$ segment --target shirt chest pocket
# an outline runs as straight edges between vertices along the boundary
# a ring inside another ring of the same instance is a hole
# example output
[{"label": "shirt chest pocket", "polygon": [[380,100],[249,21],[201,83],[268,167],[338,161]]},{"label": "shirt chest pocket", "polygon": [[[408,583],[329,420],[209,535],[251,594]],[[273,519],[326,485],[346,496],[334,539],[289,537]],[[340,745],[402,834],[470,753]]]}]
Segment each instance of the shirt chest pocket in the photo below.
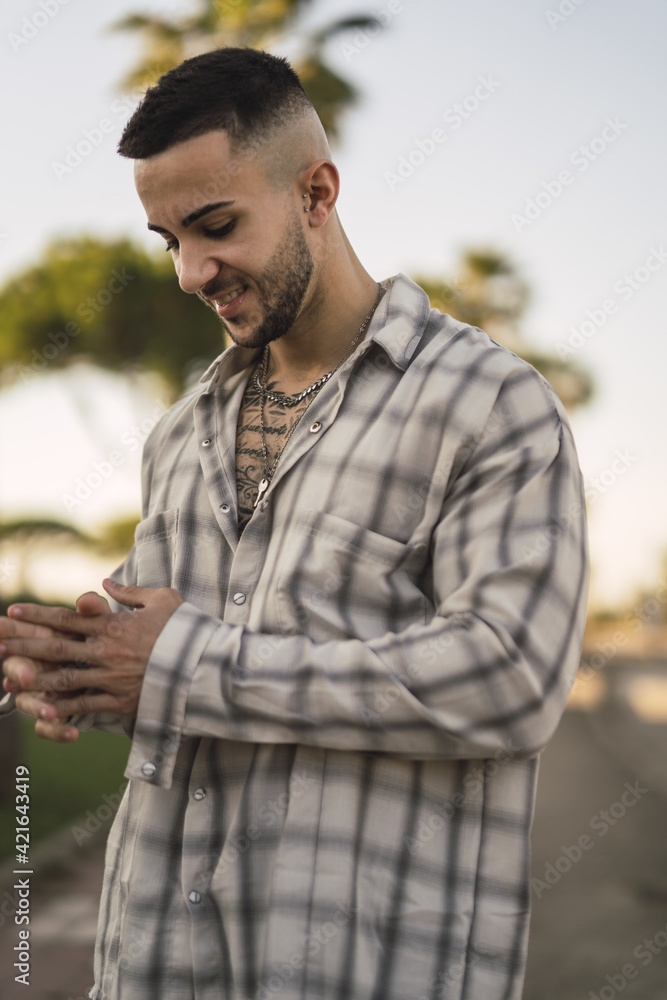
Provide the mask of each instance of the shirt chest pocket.
[{"label": "shirt chest pocket", "polygon": [[415,582],[426,555],[426,546],[405,544],[328,513],[303,511],[297,514],[287,543],[281,552],[277,577],[276,597],[281,628],[286,633],[305,634],[317,641],[345,638],[370,639],[401,630],[414,623],[425,623],[433,613],[432,606]]},{"label": "shirt chest pocket", "polygon": [[135,545],[137,560],[137,582],[139,586],[150,587],[172,587],[179,514],[178,509],[170,509],[150,516],[138,524],[135,533]]}]

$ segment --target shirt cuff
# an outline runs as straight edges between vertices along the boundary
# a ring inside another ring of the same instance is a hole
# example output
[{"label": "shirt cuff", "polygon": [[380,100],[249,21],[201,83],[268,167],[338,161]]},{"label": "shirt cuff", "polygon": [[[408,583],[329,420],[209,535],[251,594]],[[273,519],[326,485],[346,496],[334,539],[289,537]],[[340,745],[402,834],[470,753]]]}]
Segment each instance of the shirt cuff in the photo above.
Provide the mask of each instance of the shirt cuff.
[{"label": "shirt cuff", "polygon": [[0,700],[0,716],[9,714],[15,710],[15,696],[11,693],[6,693]]},{"label": "shirt cuff", "polygon": [[171,787],[176,757],[183,735],[187,699],[194,672],[206,646],[215,632],[225,627],[223,623],[186,602],[179,606],[160,633],[149,658],[140,696],[132,744],[125,775],[129,779],[141,780],[166,789]]}]

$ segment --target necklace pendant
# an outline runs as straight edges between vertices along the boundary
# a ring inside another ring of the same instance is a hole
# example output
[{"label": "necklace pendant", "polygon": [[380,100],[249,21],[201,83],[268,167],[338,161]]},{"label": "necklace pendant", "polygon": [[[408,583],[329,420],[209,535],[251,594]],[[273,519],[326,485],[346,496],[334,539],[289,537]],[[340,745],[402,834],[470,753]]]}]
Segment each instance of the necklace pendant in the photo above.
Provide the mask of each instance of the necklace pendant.
[{"label": "necklace pendant", "polygon": [[258,485],[258,491],[256,499],[253,505],[253,509],[257,508],[258,504],[269,486],[269,480],[265,477],[261,479]]}]

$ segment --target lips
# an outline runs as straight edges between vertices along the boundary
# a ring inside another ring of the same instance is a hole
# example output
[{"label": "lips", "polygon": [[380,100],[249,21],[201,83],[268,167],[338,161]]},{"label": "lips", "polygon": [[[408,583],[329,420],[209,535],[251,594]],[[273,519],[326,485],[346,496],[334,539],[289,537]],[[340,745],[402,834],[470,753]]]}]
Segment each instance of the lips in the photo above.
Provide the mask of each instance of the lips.
[{"label": "lips", "polygon": [[248,287],[244,285],[240,285],[232,289],[219,299],[215,300],[215,307],[219,316],[227,318],[235,314],[243,303]]},{"label": "lips", "polygon": [[225,295],[219,302],[220,305],[226,305],[239,295],[241,292],[245,291],[245,286],[239,286]]}]

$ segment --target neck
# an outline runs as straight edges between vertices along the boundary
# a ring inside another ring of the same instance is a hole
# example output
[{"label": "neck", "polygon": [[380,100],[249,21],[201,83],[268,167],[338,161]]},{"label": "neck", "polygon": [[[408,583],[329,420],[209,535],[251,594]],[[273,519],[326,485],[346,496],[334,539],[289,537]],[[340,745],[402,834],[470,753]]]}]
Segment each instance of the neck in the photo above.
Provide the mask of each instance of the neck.
[{"label": "neck", "polygon": [[316,286],[312,290],[297,323],[288,333],[270,345],[270,380],[280,385],[280,390],[289,394],[296,392],[336,365],[357,335],[362,324],[375,303],[378,293],[378,284],[363,268],[350,248],[348,257],[349,267],[332,269],[321,273]]}]

